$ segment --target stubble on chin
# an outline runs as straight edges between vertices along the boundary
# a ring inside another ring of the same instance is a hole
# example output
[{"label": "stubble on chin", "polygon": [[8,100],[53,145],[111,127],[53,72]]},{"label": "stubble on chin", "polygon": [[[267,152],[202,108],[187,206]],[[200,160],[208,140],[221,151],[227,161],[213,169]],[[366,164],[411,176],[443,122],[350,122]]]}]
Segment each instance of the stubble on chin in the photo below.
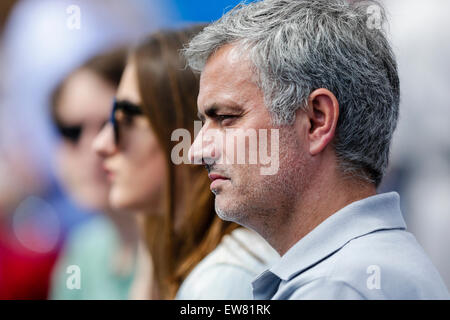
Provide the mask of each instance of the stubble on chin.
[{"label": "stubble on chin", "polygon": [[267,229],[284,221],[288,221],[295,208],[296,201],[300,196],[300,191],[305,184],[308,176],[305,172],[305,156],[301,154],[299,143],[293,131],[288,128],[280,129],[280,150],[279,159],[280,167],[276,175],[268,176],[259,175],[260,169],[258,165],[248,170],[239,172],[238,176],[238,180],[231,183],[231,189],[221,190],[216,193],[216,200],[215,204],[216,212],[221,219],[235,222],[253,229]]},{"label": "stubble on chin", "polygon": [[273,214],[272,201],[268,199],[268,195],[273,194],[273,189],[268,186],[266,181],[269,176],[263,176],[259,174],[260,171],[259,166],[250,167],[246,170],[242,170],[234,175],[239,177],[230,181],[231,183],[224,188],[215,191],[215,209],[217,214],[222,220],[235,222],[241,225],[252,228],[256,221],[265,220]]}]

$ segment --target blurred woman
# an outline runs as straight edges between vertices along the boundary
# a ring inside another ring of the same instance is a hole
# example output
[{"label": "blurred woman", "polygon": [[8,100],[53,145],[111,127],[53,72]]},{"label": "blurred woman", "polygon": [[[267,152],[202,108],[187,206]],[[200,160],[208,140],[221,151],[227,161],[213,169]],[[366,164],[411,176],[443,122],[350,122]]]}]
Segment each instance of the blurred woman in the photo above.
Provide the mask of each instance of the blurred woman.
[{"label": "blurred woman", "polygon": [[151,258],[153,280],[148,298],[165,299],[179,298],[184,299],[252,299],[250,280],[267,267],[267,263],[275,256],[274,251],[257,235],[232,223],[220,220],[214,211],[214,202],[209,187],[210,182],[205,168],[185,164],[175,165],[171,160],[171,151],[178,142],[171,140],[172,133],[179,128],[186,128],[193,138],[194,122],[197,118],[197,98],[199,87],[199,79],[187,66],[179,51],[202,27],[198,26],[178,31],[167,31],[154,34],[141,43],[130,55],[115,99],[110,124],[104,128],[95,141],[94,148],[104,159],[104,165],[111,180],[110,203],[116,209],[138,212],[144,219],[144,229]]},{"label": "blurred woman", "polygon": [[[51,111],[52,119],[61,138],[57,151],[57,171],[63,187],[74,202],[87,211],[100,213],[76,229],[69,236],[63,253],[54,272],[51,299],[126,299],[133,281],[137,243],[136,222],[122,212],[113,211],[109,203],[109,192],[110,186],[100,158],[92,149],[93,140],[108,121],[111,101],[115,94],[126,63],[126,50],[118,49],[92,58],[70,74],[53,92]],[[75,278],[69,280],[70,276],[77,276],[77,272],[82,276],[78,285]],[[73,286],[67,285],[68,281],[73,280]]]}]

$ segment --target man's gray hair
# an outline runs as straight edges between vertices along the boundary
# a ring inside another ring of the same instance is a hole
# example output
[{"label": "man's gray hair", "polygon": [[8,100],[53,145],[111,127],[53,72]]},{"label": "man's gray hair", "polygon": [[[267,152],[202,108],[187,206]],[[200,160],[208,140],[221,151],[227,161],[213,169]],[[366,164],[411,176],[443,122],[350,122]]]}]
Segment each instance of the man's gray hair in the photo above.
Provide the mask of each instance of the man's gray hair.
[{"label": "man's gray hair", "polygon": [[184,50],[188,63],[194,70],[201,71],[212,54],[226,44],[235,44],[250,60],[274,123],[278,125],[289,125],[293,123],[297,109],[306,108],[309,95],[316,89],[325,88],[333,92],[339,103],[340,113],[335,138],[333,142],[340,169],[346,174],[354,175],[379,185],[388,164],[390,143],[398,120],[400,93],[396,61],[383,29],[385,14],[382,6],[374,1],[316,0],[265,0],[248,4],[240,4],[196,36]]}]

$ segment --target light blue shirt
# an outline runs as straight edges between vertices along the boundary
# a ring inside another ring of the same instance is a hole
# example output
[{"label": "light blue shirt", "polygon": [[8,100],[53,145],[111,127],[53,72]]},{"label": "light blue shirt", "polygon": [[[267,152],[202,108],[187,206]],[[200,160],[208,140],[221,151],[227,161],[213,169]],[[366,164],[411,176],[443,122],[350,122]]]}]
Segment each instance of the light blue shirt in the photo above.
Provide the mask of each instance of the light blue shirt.
[{"label": "light blue shirt", "polygon": [[259,276],[253,283],[254,299],[450,299],[450,295],[439,274],[412,234],[406,231],[406,226],[401,214],[398,194],[394,192],[373,196],[350,204],[328,218],[298,242],[282,256],[279,262]]}]

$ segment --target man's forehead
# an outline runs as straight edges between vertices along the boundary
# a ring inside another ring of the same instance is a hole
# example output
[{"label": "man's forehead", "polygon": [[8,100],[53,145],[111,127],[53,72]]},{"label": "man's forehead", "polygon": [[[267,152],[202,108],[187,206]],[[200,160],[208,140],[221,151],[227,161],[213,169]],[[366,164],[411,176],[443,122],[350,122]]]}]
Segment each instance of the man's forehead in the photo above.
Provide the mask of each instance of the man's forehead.
[{"label": "man's forehead", "polygon": [[199,110],[212,105],[219,105],[223,104],[230,105],[238,105],[243,96],[243,92],[252,84],[252,71],[249,66],[248,59],[243,57],[241,49],[235,45],[229,44],[222,47],[209,58],[201,75],[200,82],[200,91],[198,99]]},{"label": "man's forehead", "polygon": [[243,50],[236,42],[231,44],[226,44],[221,47],[212,54],[208,59],[205,66],[213,64],[218,60],[221,61],[222,64],[225,63],[228,65],[236,66],[240,66],[249,59],[247,59],[248,56]]},{"label": "man's forehead", "polygon": [[242,52],[242,49],[235,44],[227,44],[219,49],[209,57],[201,74],[200,83],[206,85],[211,82],[218,81],[222,81],[223,78],[227,78],[227,83],[231,81],[241,81],[250,78],[252,74],[248,57],[247,59],[247,54]]}]

